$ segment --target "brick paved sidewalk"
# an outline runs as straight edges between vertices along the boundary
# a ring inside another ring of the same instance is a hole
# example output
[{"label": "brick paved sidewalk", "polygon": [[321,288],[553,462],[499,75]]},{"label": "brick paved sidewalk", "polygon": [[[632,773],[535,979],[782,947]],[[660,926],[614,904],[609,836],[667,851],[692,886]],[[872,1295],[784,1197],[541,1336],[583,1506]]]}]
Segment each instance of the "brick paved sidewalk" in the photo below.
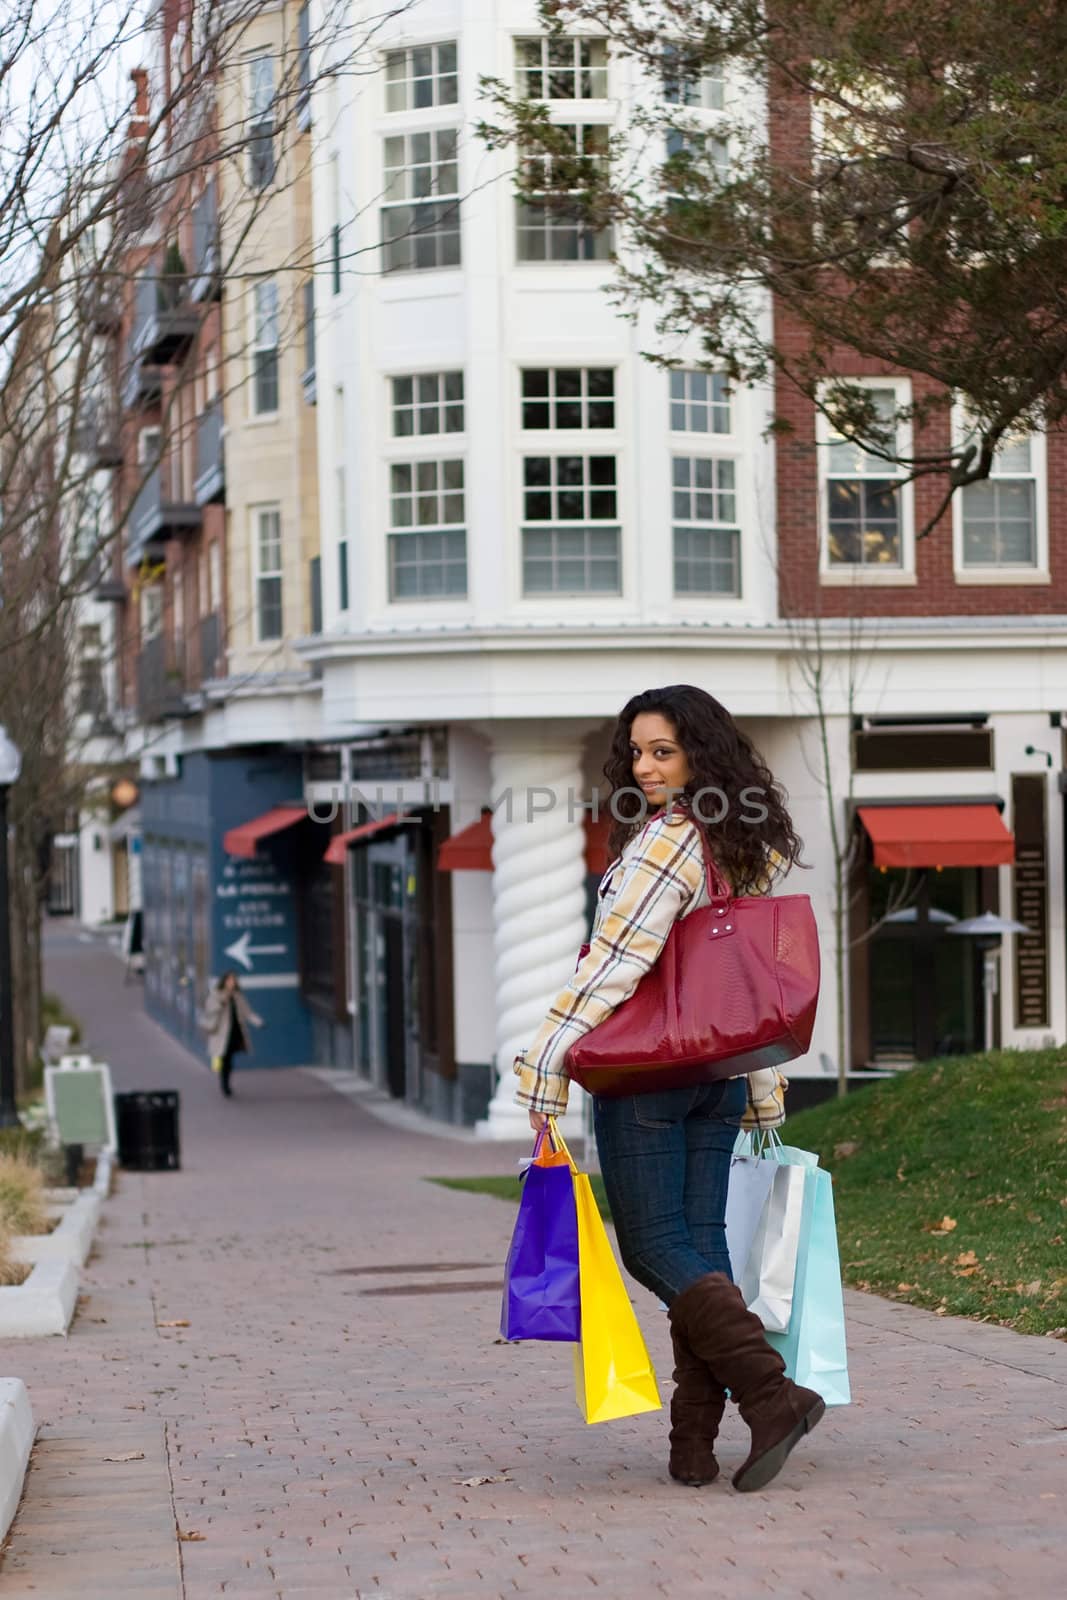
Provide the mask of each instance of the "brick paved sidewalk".
[{"label": "brick paved sidewalk", "polygon": [[[832,1413],[768,1492],[738,1498],[725,1480],[704,1491],[681,1490],[665,1478],[665,1415],[586,1429],[574,1408],[567,1348],[496,1345],[499,1275],[514,1211],[495,1200],[427,1187],[425,1175],[513,1170],[515,1151],[410,1133],[383,1124],[306,1073],[237,1073],[233,1102],[222,1101],[212,1076],[143,1017],[138,988],[122,986],[122,965],[105,949],[67,934],[50,939],[49,983],[86,1022],[89,1044],[112,1064],[118,1087],[173,1086],[182,1090],[184,1163],[181,1174],[119,1175],[70,1339],[0,1344],[0,1372],[25,1378],[41,1429],[25,1497],[0,1574],[3,1600],[209,1600],[336,1600],[608,1594],[614,1597],[915,1596],[930,1600],[1061,1594],[1067,1555],[1067,1345],[933,1316],[863,1296],[849,1296],[855,1406]],[[636,1295],[658,1369],[669,1373],[666,1321],[646,1294]],[[721,1452],[728,1470],[744,1455],[743,1429],[732,1415]]]}]

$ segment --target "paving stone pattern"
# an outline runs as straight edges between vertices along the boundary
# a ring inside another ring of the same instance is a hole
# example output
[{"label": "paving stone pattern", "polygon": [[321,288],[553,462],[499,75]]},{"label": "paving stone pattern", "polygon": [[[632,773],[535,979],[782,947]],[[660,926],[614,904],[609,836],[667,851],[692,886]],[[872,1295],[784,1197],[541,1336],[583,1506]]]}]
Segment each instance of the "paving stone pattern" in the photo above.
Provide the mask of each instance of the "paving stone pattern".
[{"label": "paving stone pattern", "polygon": [[[26,1379],[40,1430],[25,1496],[0,1573],[3,1600],[209,1600],[400,1600],[593,1594],[747,1599],[769,1596],[985,1600],[990,1596],[1062,1594],[1067,1559],[1067,1345],[945,1319],[864,1296],[849,1296],[855,1405],[831,1413],[767,1492],[738,1497],[725,1479],[701,1492],[673,1486],[665,1474],[666,1413],[587,1429],[575,1409],[567,1347],[496,1344],[500,1273],[514,1211],[497,1200],[428,1187],[425,1175],[512,1170],[517,1151],[389,1127],[305,1072],[237,1072],[233,1102],[223,1101],[210,1073],[148,1021],[114,954],[69,932],[50,938],[49,983],[86,1022],[89,1045],[112,1064],[118,1087],[176,1087],[182,1092],[183,1171],[118,1176],[70,1339],[0,1344],[0,1371]],[[666,1320],[643,1290],[634,1293],[659,1372],[669,1374]],[[720,1454],[728,1471],[744,1456],[744,1430],[731,1414]]]}]

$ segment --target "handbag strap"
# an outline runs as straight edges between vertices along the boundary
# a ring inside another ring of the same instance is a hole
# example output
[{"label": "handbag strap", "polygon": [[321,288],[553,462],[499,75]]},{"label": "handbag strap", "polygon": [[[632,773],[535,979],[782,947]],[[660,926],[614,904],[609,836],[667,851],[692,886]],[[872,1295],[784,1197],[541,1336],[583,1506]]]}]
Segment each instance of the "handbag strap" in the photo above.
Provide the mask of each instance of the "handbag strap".
[{"label": "handbag strap", "polygon": [[726,902],[723,908],[724,913],[734,898],[730,887],[715,862],[704,823],[686,803],[677,803],[679,808],[693,823],[697,830],[700,839],[705,869],[705,882],[709,900]]}]

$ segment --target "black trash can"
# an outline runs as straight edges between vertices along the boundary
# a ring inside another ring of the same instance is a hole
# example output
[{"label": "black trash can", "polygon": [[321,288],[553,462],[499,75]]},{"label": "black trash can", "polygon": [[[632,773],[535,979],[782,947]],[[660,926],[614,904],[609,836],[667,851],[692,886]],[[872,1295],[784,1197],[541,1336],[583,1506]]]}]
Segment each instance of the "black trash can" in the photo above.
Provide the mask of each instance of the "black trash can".
[{"label": "black trash can", "polygon": [[180,1167],[179,1115],[180,1097],[176,1090],[117,1092],[114,1097],[119,1162],[124,1168],[143,1171],[176,1170]]}]

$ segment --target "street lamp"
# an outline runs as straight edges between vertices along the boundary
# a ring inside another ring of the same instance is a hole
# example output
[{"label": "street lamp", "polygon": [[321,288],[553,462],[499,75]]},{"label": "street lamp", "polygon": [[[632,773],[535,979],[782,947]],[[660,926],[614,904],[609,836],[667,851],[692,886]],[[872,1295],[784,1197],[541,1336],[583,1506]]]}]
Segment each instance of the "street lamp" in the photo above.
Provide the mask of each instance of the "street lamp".
[{"label": "street lamp", "polygon": [[19,1126],[16,1102],[13,1015],[13,991],[11,959],[7,800],[9,787],[16,782],[21,772],[21,753],[8,735],[4,727],[0,724],[0,1128]]},{"label": "street lamp", "polygon": [[1009,933],[1027,933],[1032,930],[1020,922],[988,911],[981,915],[959,921],[945,931],[949,934],[974,938],[976,947],[983,952],[984,1030],[984,1048],[987,1052],[993,1048],[994,1028],[994,1000],[999,988],[999,952],[1002,935]]}]

